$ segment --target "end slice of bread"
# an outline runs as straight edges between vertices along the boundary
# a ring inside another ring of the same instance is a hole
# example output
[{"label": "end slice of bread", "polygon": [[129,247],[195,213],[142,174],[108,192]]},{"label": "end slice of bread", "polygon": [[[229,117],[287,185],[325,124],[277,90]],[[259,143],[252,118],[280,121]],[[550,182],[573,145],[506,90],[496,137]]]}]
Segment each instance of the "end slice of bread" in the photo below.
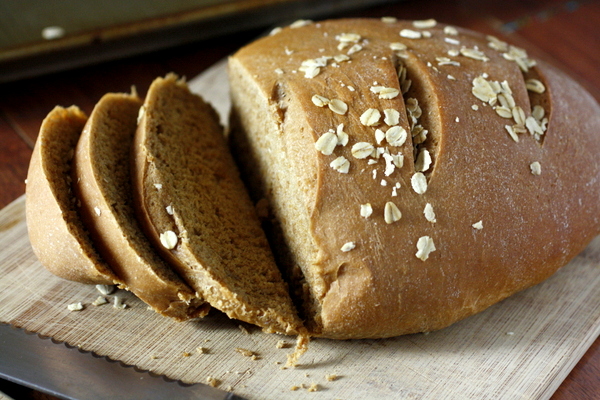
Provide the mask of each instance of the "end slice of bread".
[{"label": "end slice of bread", "polygon": [[26,215],[29,236],[33,250],[43,266],[55,275],[70,280],[88,284],[111,284],[121,282],[97,252],[79,215],[77,200],[71,188],[71,175],[72,161],[76,145],[88,117],[76,106],[65,108],[57,106],[48,115],[42,123],[29,166],[26,193]]},{"label": "end slice of bread", "polygon": [[74,163],[74,186],[76,194],[82,202],[81,215],[99,251],[122,281],[122,286],[130,291],[160,314],[181,320],[203,315],[208,311],[201,298],[173,272],[154,250],[137,223],[133,205],[130,169],[131,148],[136,129],[138,112],[143,102],[135,95],[108,93],[97,103],[84,129],[76,149]]},{"label": "end slice of bread", "polygon": [[164,78],[157,78],[151,86],[142,109],[134,146],[135,162],[134,181],[138,216],[148,235],[164,256],[170,259],[179,274],[214,307],[224,312],[230,317],[258,325],[268,332],[295,334],[303,331],[302,323],[297,314],[254,209],[229,150],[215,111],[199,97],[190,92],[185,82],[171,74]]}]

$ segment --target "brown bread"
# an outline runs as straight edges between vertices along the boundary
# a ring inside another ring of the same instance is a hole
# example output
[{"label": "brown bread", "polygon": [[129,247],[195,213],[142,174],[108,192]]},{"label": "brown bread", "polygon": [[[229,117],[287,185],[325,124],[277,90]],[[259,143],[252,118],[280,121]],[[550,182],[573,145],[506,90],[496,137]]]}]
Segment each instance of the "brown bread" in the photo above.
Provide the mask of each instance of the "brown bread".
[{"label": "brown bread", "polygon": [[26,191],[26,214],[29,237],[34,252],[43,266],[56,275],[66,279],[88,284],[112,284],[120,281],[97,253],[78,213],[78,203],[71,189],[71,168],[75,147],[88,117],[75,106],[67,108],[57,106],[48,115],[42,123],[29,166]]},{"label": "brown bread", "polygon": [[199,97],[191,93],[184,82],[172,74],[155,80],[149,90],[142,110],[134,147],[134,181],[138,216],[147,234],[164,257],[170,260],[175,270],[214,307],[237,319],[258,325],[266,331],[291,334],[298,333],[302,327],[285,284],[275,263],[271,251],[252,204],[229,152],[215,111]]},{"label": "brown bread", "polygon": [[232,56],[229,65],[233,107],[231,142],[257,199],[266,197],[277,222],[274,227],[282,259],[302,301],[309,329],[316,335],[334,338],[377,338],[440,329],[480,311],[514,293],[543,281],[577,254],[598,233],[600,225],[600,137],[600,108],[594,99],[566,75],[545,63],[532,61],[523,50],[484,35],[430,21],[406,21],[357,19],[298,24],[256,41]]},{"label": "brown bread", "polygon": [[108,93],[97,103],[85,127],[77,145],[74,162],[74,186],[76,194],[81,202],[81,215],[99,251],[122,281],[122,286],[129,290],[159,313],[181,321],[206,314],[207,310],[202,301],[190,287],[186,285],[156,253],[140,228],[135,216],[133,204],[130,170],[131,149],[137,124],[137,116],[143,101],[134,95]]}]

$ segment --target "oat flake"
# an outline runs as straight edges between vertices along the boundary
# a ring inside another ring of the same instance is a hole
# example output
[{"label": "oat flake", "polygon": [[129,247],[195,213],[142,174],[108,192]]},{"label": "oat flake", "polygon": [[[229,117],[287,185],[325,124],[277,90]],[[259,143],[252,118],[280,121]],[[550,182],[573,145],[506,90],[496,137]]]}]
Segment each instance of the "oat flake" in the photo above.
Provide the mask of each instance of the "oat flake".
[{"label": "oat flake", "polygon": [[336,133],[338,140],[337,145],[346,146],[349,140],[349,136],[344,130],[344,124],[342,123],[337,126]]},{"label": "oat flake", "polygon": [[167,249],[172,249],[176,247],[178,240],[177,234],[174,232],[170,230],[160,234],[160,241],[163,246]]},{"label": "oat flake", "polygon": [[368,108],[360,117],[360,121],[363,125],[368,126],[373,126],[378,124],[381,117],[381,114],[379,110],[372,108]]},{"label": "oat flake", "polygon": [[328,104],[329,109],[335,113],[341,115],[347,114],[346,113],[348,109],[348,105],[344,102],[342,100],[336,99],[332,99]]},{"label": "oat flake", "polygon": [[321,136],[315,143],[315,148],[319,151],[324,155],[331,155],[338,143],[338,138],[336,134],[331,131],[328,131]]},{"label": "oat flake", "polygon": [[400,211],[396,205],[392,202],[388,202],[385,204],[384,213],[384,219],[387,224],[390,224],[395,222],[401,219],[402,215]]},{"label": "oat flake", "polygon": [[417,159],[415,163],[415,170],[420,172],[424,172],[428,170],[430,168],[432,161],[431,156],[428,150],[426,149],[422,149],[419,153],[417,157]]},{"label": "oat flake", "polygon": [[541,164],[537,161],[530,163],[530,165],[531,173],[534,175],[540,175],[541,173]]},{"label": "oat flake", "polygon": [[388,87],[380,86],[372,86],[369,90],[373,93],[378,94],[380,99],[392,99],[396,97],[401,93],[398,89]]},{"label": "oat flake", "polygon": [[312,24],[313,22],[312,20],[304,19],[300,19],[289,25],[291,26],[288,27],[293,28],[298,28],[306,26]]},{"label": "oat flake", "polygon": [[422,37],[422,33],[418,31],[416,31],[409,29],[402,29],[399,34],[400,34],[401,37],[412,39],[418,39]]},{"label": "oat flake", "polygon": [[516,142],[519,142],[519,139],[515,131],[512,126],[508,125],[505,125],[505,128],[508,133],[512,139]]},{"label": "oat flake", "polygon": [[367,218],[371,216],[373,212],[373,211],[372,207],[370,203],[365,203],[367,204],[361,204],[360,207],[360,215],[365,218]]},{"label": "oat flake", "polygon": [[94,306],[98,306],[103,305],[108,303],[108,301],[105,297],[101,296],[98,296],[91,304]]},{"label": "oat flake", "polygon": [[366,158],[372,154],[374,149],[374,146],[369,143],[365,142],[359,142],[352,146],[351,152],[354,157],[359,159],[363,159]]},{"label": "oat flake", "polygon": [[455,27],[451,26],[445,26],[443,32],[447,35],[455,36],[458,35],[458,31]]},{"label": "oat flake", "polygon": [[94,287],[103,295],[109,295],[113,293],[115,288],[114,285],[110,285],[98,284]]},{"label": "oat flake", "polygon": [[464,47],[460,49],[460,54],[464,55],[463,56],[477,60],[484,61],[484,62],[489,61],[489,58],[481,51],[477,49],[473,48],[468,48]]},{"label": "oat flake", "polygon": [[354,33],[343,33],[336,36],[336,40],[340,41],[341,42],[358,42],[361,38],[362,37],[358,34]]},{"label": "oat flake", "polygon": [[483,229],[483,224],[481,220],[473,224],[472,225],[473,228],[479,230]]},{"label": "oat flake", "polygon": [[398,125],[399,123],[400,115],[399,111],[398,111],[394,109],[385,109],[383,110],[384,116],[384,123],[390,126]]},{"label": "oat flake", "polygon": [[417,244],[417,250],[416,257],[424,261],[427,260],[431,252],[435,251],[436,249],[432,238],[428,236],[423,236],[418,239]]},{"label": "oat flake", "polygon": [[356,246],[354,242],[347,242],[341,247],[341,251],[344,252],[348,252],[354,249]]},{"label": "oat flake", "polygon": [[398,147],[402,146],[406,140],[408,135],[406,131],[403,127],[399,126],[392,126],[386,131],[385,136],[386,140],[391,146]]},{"label": "oat flake", "polygon": [[405,44],[398,42],[392,42],[394,43],[390,43],[390,49],[396,51],[402,51],[407,50],[407,46]]},{"label": "oat flake", "polygon": [[311,100],[313,103],[315,105],[319,107],[323,107],[329,104],[330,100],[323,96],[317,95],[316,94],[312,96]]},{"label": "oat flake", "polygon": [[527,90],[540,94],[545,92],[545,87],[542,82],[536,79],[528,79],[526,82],[526,86]]},{"label": "oat flake", "polygon": [[424,194],[427,190],[427,181],[425,175],[421,172],[416,172],[411,178],[411,185],[414,191],[418,194]]},{"label": "oat flake", "polygon": [[431,204],[429,203],[428,202],[425,206],[423,213],[427,221],[434,223],[436,223],[436,218],[435,213]]},{"label": "oat flake", "polygon": [[82,303],[80,302],[76,302],[78,303],[73,303],[68,305],[67,307],[69,311],[80,311],[84,309],[84,307]]},{"label": "oat flake", "polygon": [[425,20],[417,20],[413,21],[413,26],[418,29],[427,29],[435,27],[437,25],[437,21],[434,19],[429,19]]},{"label": "oat flake", "polygon": [[332,168],[338,172],[343,173],[348,173],[349,171],[350,163],[344,156],[340,156],[330,163],[331,168]]},{"label": "oat flake", "polygon": [[377,129],[375,132],[375,136],[376,142],[377,144],[381,144],[381,143],[385,138],[385,131],[384,133],[381,129]]},{"label": "oat flake", "polygon": [[388,153],[383,153],[383,157],[386,163],[386,165],[384,173],[385,176],[390,176],[394,171],[396,167],[394,163],[394,160],[392,155]]}]

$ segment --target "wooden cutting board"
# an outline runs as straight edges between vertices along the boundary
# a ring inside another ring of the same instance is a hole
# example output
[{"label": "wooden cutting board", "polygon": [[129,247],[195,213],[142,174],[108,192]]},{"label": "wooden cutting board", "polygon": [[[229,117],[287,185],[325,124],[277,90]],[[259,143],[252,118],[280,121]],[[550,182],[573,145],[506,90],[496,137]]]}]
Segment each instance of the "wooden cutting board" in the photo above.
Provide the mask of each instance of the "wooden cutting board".
[{"label": "wooden cutting board", "polygon": [[[65,281],[50,274],[41,266],[32,252],[28,238],[24,213],[25,202],[22,196],[0,212],[0,320],[150,371],[187,382],[205,382],[209,377],[217,380],[220,387],[251,399],[363,399],[367,398],[428,399],[548,399],[600,333],[600,239],[596,238],[582,254],[544,283],[515,295],[481,313],[440,331],[381,340],[363,340],[341,341],[315,339],[296,369],[282,369],[288,353],[293,350],[294,338],[265,334],[250,326],[234,321],[215,311],[203,320],[178,323],[149,311],[145,305],[131,294],[121,291],[107,297],[111,300],[118,295],[127,305],[127,309],[116,309],[110,304],[95,307],[91,303],[101,294],[92,286]],[[220,63],[190,82],[190,86],[215,104],[221,113],[226,114],[228,109],[228,90],[224,63]],[[67,305],[81,301],[85,307],[82,311],[68,311]],[[235,349],[246,349],[257,355],[254,359],[243,355]],[[317,391],[308,393],[306,388],[316,384]],[[280,341],[287,343],[287,348],[277,348]],[[52,368],[51,364],[39,368]]]}]

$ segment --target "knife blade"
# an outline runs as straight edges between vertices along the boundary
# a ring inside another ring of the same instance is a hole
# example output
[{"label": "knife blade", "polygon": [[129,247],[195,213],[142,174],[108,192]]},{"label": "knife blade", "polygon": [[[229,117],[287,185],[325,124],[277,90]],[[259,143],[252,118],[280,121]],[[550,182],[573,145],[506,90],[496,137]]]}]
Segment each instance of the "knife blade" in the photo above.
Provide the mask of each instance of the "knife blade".
[{"label": "knife blade", "polygon": [[75,347],[16,328],[0,322],[0,374],[2,378],[56,397],[69,400],[126,399],[191,399],[214,400],[245,400],[235,394],[202,384],[187,385],[175,380],[153,374],[108,358],[98,356],[90,352],[85,352]]}]

